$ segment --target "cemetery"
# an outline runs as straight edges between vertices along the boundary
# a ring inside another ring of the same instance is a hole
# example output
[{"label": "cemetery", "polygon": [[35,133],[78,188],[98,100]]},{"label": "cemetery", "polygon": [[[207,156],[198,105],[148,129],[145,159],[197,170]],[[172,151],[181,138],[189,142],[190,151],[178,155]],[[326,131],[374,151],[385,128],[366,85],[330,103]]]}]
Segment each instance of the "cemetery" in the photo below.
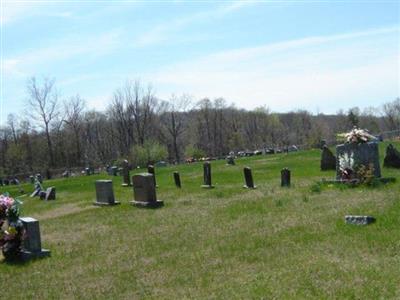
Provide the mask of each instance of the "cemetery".
[{"label": "cemetery", "polygon": [[[329,298],[333,295],[340,298],[398,298],[398,259],[400,231],[400,171],[392,161],[396,162],[400,142],[391,141],[367,143],[345,143],[336,147],[241,157],[159,167],[151,165],[140,169],[130,169],[126,160],[121,170],[114,166],[100,173],[88,171],[79,176],[46,180],[37,174],[21,185],[25,193],[21,194],[17,185],[1,186],[0,215],[2,253],[0,257],[1,289],[11,291],[14,299],[47,298],[119,299],[124,298],[274,298]],[[364,171],[373,181],[360,181],[359,162],[371,168]],[[341,184],[355,180],[359,180],[357,185]],[[393,178],[383,183],[382,178]]]}]

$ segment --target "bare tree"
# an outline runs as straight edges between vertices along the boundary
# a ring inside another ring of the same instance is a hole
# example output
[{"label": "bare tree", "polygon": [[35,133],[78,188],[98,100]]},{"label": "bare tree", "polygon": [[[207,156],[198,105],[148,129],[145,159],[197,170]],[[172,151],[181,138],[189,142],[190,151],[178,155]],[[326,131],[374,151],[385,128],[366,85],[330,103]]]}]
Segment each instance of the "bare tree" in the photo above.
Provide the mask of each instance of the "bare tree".
[{"label": "bare tree", "polygon": [[181,137],[184,132],[186,128],[184,123],[186,116],[187,111],[191,108],[191,98],[187,95],[182,95],[179,97],[172,95],[169,102],[165,103],[165,112],[162,114],[161,119],[163,124],[167,130],[168,134],[171,139],[171,142],[175,161],[180,163],[181,159],[181,155],[180,154],[182,150],[180,146],[181,145],[180,141]]},{"label": "bare tree", "polygon": [[392,102],[384,103],[383,108],[384,118],[387,124],[389,130],[400,130],[400,98],[398,98]]},{"label": "bare tree", "polygon": [[44,130],[46,137],[49,158],[51,168],[55,165],[54,161],[54,157],[52,141],[50,133],[51,125],[53,120],[59,115],[58,104],[58,94],[54,86],[56,80],[52,79],[44,78],[42,84],[38,83],[35,77],[33,77],[28,80],[27,85],[27,91],[29,96],[28,101],[29,110],[28,113],[31,117],[33,119],[39,122],[39,126]]},{"label": "bare tree", "polygon": [[7,123],[11,131],[12,136],[13,138],[14,144],[16,144],[18,143],[17,138],[16,120],[16,118],[14,114],[9,114],[7,119]]},{"label": "bare tree", "polygon": [[83,123],[83,112],[85,108],[85,101],[78,94],[75,96],[70,98],[68,102],[65,103],[65,117],[64,121],[71,130],[73,134],[75,142],[76,154],[76,159],[79,166],[81,162],[81,153],[82,155],[81,146],[81,134]]}]

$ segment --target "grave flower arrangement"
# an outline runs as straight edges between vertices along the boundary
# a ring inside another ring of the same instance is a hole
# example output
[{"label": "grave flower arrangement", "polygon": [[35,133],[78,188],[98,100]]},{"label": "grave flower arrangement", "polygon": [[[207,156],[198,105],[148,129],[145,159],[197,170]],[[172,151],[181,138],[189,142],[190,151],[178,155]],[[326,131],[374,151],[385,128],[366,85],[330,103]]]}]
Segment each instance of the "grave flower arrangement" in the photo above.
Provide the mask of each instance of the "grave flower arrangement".
[{"label": "grave flower arrangement", "polygon": [[376,137],[375,137],[368,132],[368,131],[364,129],[360,129],[356,127],[354,127],[350,132],[346,133],[338,134],[339,139],[340,138],[344,138],[345,143],[353,143],[357,144],[370,142],[371,141],[376,140]]},{"label": "grave flower arrangement", "polygon": [[22,242],[24,235],[24,231],[22,223],[19,219],[20,209],[22,202],[9,196],[8,194],[0,195],[0,247],[4,256],[6,260],[16,259],[20,253],[21,249]]}]

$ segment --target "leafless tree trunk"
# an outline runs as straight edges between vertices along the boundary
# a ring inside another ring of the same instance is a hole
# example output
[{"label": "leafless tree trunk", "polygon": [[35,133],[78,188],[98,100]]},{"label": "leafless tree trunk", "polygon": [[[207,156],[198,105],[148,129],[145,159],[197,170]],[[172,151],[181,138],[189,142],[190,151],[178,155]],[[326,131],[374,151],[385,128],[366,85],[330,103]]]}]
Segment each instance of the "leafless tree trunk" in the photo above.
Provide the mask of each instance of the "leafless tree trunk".
[{"label": "leafless tree trunk", "polygon": [[34,76],[28,80],[27,86],[28,96],[29,94],[28,103],[29,109],[28,114],[35,120],[41,123],[39,126],[43,128],[44,130],[47,142],[48,152],[50,163],[50,167],[53,167],[55,164],[54,159],[53,146],[51,137],[50,132],[50,127],[54,119],[59,115],[58,104],[58,94],[54,86],[56,80],[52,79],[44,78],[41,86],[38,82]]}]

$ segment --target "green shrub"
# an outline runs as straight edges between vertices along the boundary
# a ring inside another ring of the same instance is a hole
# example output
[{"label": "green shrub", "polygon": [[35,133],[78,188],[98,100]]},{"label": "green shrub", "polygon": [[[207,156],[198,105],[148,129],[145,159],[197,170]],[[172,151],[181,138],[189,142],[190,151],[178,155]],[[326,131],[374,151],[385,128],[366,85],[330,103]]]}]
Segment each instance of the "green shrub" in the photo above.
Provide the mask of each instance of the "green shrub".
[{"label": "green shrub", "polygon": [[185,149],[185,151],[184,153],[186,158],[193,158],[198,159],[203,157],[206,155],[204,151],[192,145],[188,145]]},{"label": "green shrub", "polygon": [[146,166],[149,164],[153,164],[158,161],[162,160],[166,160],[168,156],[168,152],[166,147],[162,145],[155,141],[149,140],[142,145],[135,145],[132,149],[132,161],[134,165],[139,166]]}]

